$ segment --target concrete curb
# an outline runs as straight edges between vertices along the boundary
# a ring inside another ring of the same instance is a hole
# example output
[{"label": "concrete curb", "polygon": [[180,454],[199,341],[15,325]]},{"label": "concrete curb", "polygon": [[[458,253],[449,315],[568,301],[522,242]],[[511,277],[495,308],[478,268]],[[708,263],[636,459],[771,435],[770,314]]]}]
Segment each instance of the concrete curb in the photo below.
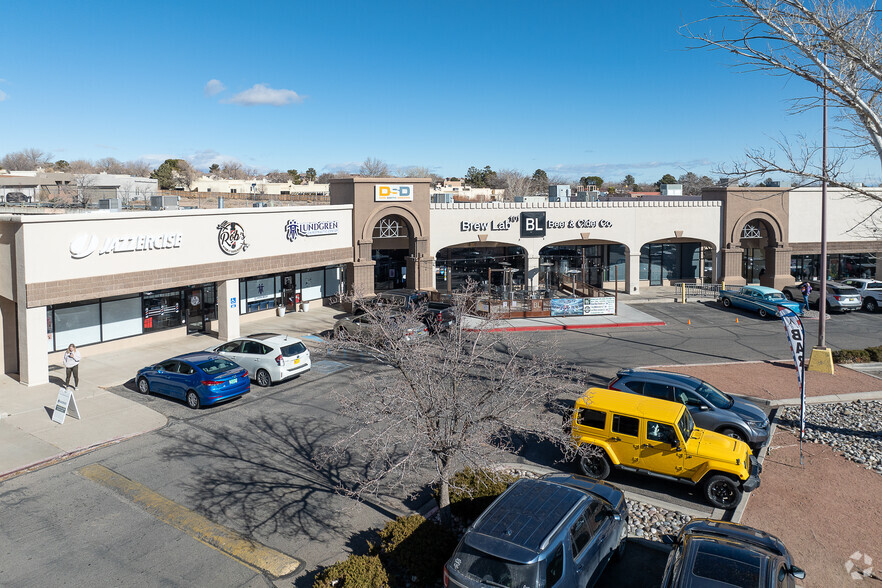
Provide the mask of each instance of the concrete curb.
[{"label": "concrete curb", "polygon": [[[618,323],[602,324],[578,325],[569,325],[565,324],[557,325],[543,325],[531,326],[507,327],[488,329],[487,332],[517,332],[540,331],[552,331],[573,330],[607,328],[637,327],[654,326],[666,326],[665,321],[650,321],[648,322]],[[462,329],[468,332],[476,332],[480,329]]]},{"label": "concrete curb", "polygon": [[[862,392],[806,397],[806,404],[841,403],[851,402],[857,400],[882,400],[882,391],[872,391],[868,392]],[[781,400],[767,401],[767,405],[774,407],[800,405],[800,398],[790,398]]]},{"label": "concrete curb", "polygon": [[73,450],[59,453],[55,455],[6,472],[0,472],[0,482],[3,482],[25,473],[38,470],[56,463],[84,455],[95,450],[127,440],[158,429],[163,427],[159,427],[156,429],[133,433],[121,436],[90,445],[77,448]]}]

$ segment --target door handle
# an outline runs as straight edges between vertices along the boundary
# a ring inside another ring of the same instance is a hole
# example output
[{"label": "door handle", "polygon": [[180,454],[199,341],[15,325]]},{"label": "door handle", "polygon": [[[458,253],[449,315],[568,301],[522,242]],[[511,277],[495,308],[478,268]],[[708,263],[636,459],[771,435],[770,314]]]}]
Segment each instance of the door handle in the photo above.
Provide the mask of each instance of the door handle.
[{"label": "door handle", "polygon": [[641,448],[652,448],[652,446],[648,444],[643,444],[642,443]]},{"label": "door handle", "polygon": [[576,573],[579,574],[582,572],[584,566],[583,565],[579,565],[576,569]]},{"label": "door handle", "polygon": [[615,437],[614,437],[609,440],[612,442],[617,442],[621,441],[621,438]]}]

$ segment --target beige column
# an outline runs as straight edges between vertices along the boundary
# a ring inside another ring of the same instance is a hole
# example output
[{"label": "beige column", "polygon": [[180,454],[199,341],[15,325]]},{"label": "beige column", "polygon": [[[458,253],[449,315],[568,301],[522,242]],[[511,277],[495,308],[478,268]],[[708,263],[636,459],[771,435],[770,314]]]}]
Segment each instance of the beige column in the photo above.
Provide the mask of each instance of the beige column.
[{"label": "beige column", "polygon": [[525,257],[525,266],[524,270],[526,287],[532,290],[538,288],[538,278],[540,271],[540,258],[538,255],[534,257],[528,253]]},{"label": "beige column", "polygon": [[771,287],[780,290],[785,286],[794,284],[794,279],[790,273],[791,257],[792,249],[788,246],[772,246],[765,248],[766,266],[766,271],[760,281],[761,285]]},{"label": "beige column", "polygon": [[635,254],[633,253],[628,254],[627,259],[627,264],[625,280],[625,289],[627,294],[639,294],[640,254],[639,252]]},{"label": "beige column", "polygon": [[47,311],[45,306],[27,308],[20,302],[17,309],[20,383],[31,386],[49,383]]},{"label": "beige column", "polygon": [[742,271],[743,249],[738,245],[729,243],[721,251],[721,281],[728,285],[745,285],[746,281],[742,275]]},{"label": "beige column", "polygon": [[239,279],[232,279],[218,282],[217,295],[218,329],[218,339],[226,341],[231,340],[240,336],[240,307],[243,302],[239,298]]}]

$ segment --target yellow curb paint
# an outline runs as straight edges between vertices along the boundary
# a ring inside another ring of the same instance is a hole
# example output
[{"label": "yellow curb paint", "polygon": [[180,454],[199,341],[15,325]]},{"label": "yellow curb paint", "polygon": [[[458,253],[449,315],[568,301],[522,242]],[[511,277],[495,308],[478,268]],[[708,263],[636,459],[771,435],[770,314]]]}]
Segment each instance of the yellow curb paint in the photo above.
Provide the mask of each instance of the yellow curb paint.
[{"label": "yellow curb paint", "polygon": [[161,521],[222,552],[248,566],[278,578],[295,572],[301,565],[300,561],[276,550],[244,537],[232,530],[217,524],[204,517],[121,475],[99,464],[91,464],[78,470],[79,474],[118,493],[143,509]]}]

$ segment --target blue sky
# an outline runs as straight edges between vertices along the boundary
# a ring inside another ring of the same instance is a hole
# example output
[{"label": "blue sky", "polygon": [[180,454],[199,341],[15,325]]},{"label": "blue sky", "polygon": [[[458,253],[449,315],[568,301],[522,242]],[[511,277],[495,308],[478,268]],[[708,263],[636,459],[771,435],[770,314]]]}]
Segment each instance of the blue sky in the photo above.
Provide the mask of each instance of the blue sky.
[{"label": "blue sky", "polygon": [[[689,51],[677,27],[712,13],[712,0],[649,1],[401,1],[111,2],[3,2],[3,46],[0,62],[0,154],[34,146],[66,160],[114,157],[120,160],[187,158],[200,167],[230,159],[258,169],[355,169],[367,156],[382,159],[394,168],[419,164],[445,176],[462,176],[470,165],[546,172],[574,178],[592,174],[617,182],[629,172],[640,181],[655,181],[665,173],[711,173],[717,165],[741,159],[745,148],[771,145],[771,137],[820,134],[820,112],[789,116],[787,99],[812,92],[802,82],[733,70],[731,58],[719,52]],[[855,161],[852,180],[865,181],[879,177],[878,160]]]}]

